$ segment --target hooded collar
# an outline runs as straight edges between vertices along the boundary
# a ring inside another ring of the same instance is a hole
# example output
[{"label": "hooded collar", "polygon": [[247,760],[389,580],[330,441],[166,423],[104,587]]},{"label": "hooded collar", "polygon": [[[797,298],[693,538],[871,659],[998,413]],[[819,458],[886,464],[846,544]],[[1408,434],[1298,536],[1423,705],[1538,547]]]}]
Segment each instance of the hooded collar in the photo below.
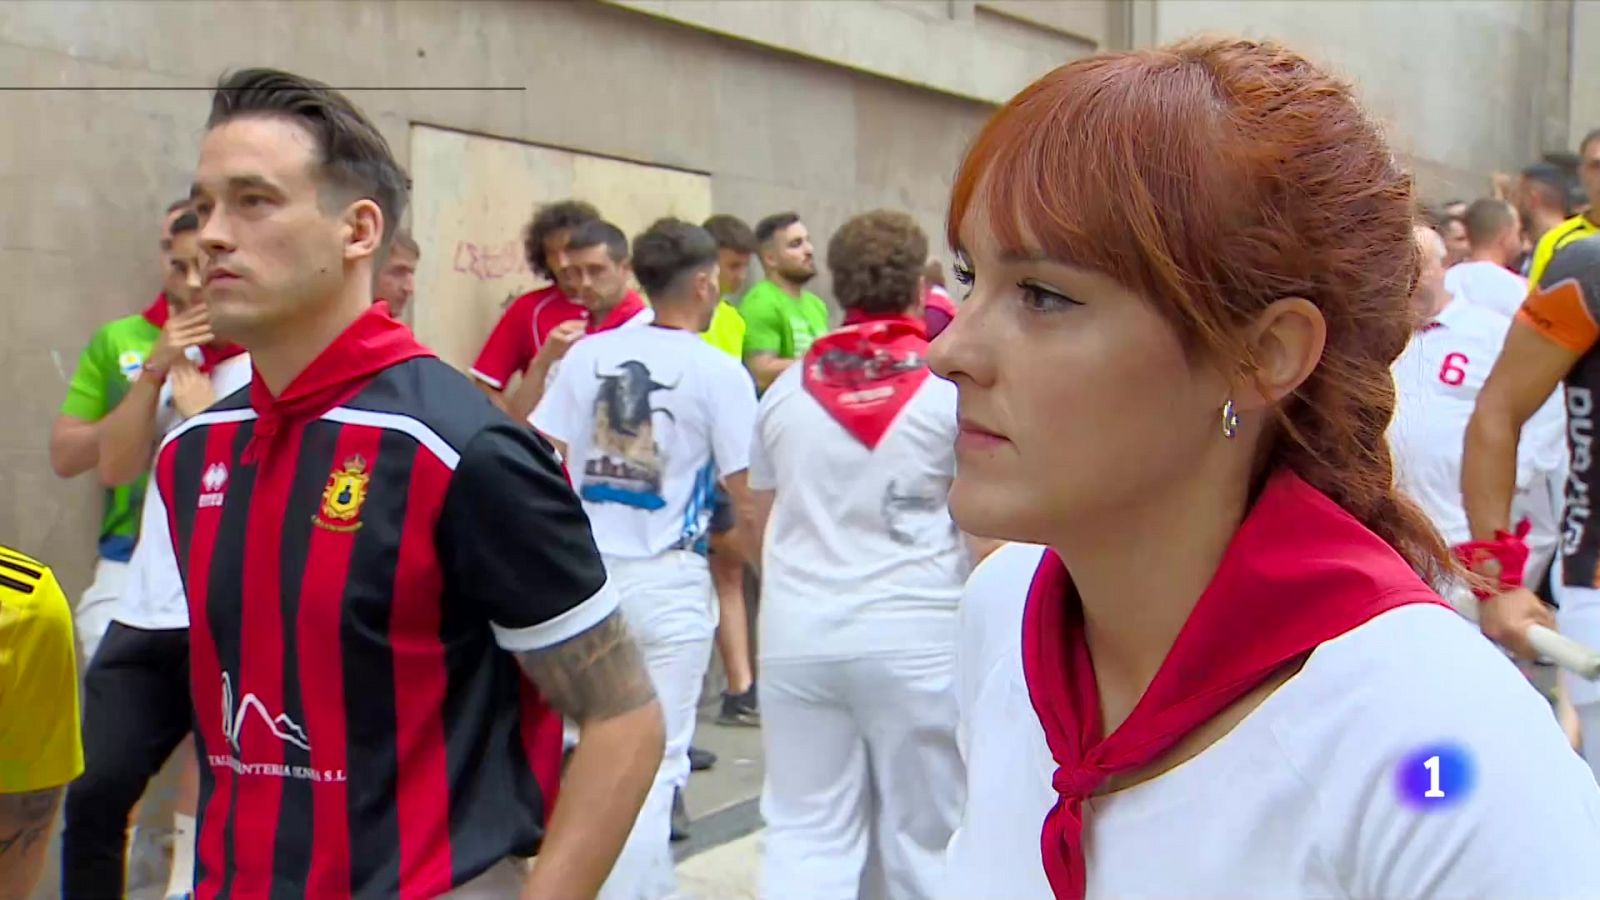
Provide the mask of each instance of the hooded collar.
[{"label": "hooded collar", "polygon": [[434,356],[434,352],[417,342],[410,329],[390,315],[386,302],[373,303],[276,396],[272,395],[257,372],[253,373],[249,399],[258,416],[245,461],[257,458],[269,448],[272,440],[284,427],[316,418],[356,393],[381,371],[413,358]]}]

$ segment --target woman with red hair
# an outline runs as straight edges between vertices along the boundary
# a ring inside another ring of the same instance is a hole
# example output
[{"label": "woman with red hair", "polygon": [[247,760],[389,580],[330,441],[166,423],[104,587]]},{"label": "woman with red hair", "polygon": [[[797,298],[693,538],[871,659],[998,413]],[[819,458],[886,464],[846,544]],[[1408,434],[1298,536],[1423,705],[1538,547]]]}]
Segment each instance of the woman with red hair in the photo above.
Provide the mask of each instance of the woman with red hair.
[{"label": "woman with red hair", "polygon": [[966,587],[957,678],[968,804],[947,856],[948,897],[1600,896],[1600,787],[1567,745],[1545,704],[1502,654],[1440,600],[1433,588],[1457,573],[1451,554],[1416,506],[1397,492],[1385,433],[1396,403],[1389,369],[1412,333],[1407,299],[1418,272],[1411,182],[1345,85],[1281,46],[1224,39],[1084,59],[1059,68],[1018,94],[987,123],[963,163],[952,195],[948,234],[970,291],[961,313],[930,349],[931,367],[958,385],[960,425],[950,511],[963,531],[1017,542],[983,563]]}]

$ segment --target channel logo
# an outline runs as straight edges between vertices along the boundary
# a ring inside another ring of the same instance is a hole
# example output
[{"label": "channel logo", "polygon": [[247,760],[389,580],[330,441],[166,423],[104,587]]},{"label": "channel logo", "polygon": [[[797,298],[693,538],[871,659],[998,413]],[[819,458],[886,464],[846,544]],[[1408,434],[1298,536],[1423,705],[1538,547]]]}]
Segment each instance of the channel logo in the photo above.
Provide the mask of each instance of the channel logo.
[{"label": "channel logo", "polygon": [[1472,756],[1464,745],[1449,741],[1442,741],[1421,747],[1405,755],[1400,761],[1394,774],[1395,789],[1403,805],[1422,811],[1443,810],[1457,805],[1468,799],[1475,787],[1478,773]]}]

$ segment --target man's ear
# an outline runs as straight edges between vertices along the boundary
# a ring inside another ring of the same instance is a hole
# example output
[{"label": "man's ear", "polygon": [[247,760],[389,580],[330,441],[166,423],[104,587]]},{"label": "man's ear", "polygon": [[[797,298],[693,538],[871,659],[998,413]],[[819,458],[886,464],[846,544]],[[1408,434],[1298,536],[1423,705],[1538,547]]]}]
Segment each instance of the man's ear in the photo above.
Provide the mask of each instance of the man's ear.
[{"label": "man's ear", "polygon": [[1247,356],[1253,363],[1251,371],[1245,372],[1232,399],[1239,411],[1259,411],[1275,405],[1300,387],[1309,377],[1321,359],[1325,345],[1327,326],[1321,309],[1303,297],[1285,297],[1275,301],[1257,316],[1248,333]]},{"label": "man's ear", "polygon": [[384,228],[383,212],[377,203],[369,198],[361,198],[348,205],[342,217],[345,230],[345,259],[372,258],[375,267],[378,263]]}]

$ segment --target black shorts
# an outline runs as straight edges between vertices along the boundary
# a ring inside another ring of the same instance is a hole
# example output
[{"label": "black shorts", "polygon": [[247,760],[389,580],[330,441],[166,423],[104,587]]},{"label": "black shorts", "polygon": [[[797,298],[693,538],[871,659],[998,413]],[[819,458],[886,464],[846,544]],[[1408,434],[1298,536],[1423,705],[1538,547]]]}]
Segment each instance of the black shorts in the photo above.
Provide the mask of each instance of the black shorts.
[{"label": "black shorts", "polygon": [[714,534],[725,534],[734,528],[736,521],[730,498],[725,489],[719,485],[715,490],[712,506],[712,514],[710,522],[710,531]]}]

